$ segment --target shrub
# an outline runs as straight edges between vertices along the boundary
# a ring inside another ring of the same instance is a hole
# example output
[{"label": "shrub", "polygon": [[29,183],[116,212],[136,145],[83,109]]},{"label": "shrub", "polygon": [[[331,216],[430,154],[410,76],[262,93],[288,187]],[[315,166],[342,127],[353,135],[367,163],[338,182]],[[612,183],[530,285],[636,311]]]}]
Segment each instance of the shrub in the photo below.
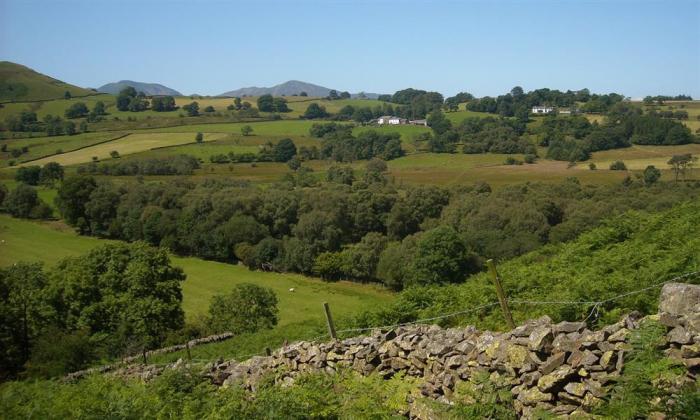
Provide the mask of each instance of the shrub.
[{"label": "shrub", "polygon": [[5,208],[13,217],[24,218],[48,218],[51,214],[51,208],[39,199],[35,189],[25,184],[21,184],[8,194],[4,201]]},{"label": "shrub", "polygon": [[643,179],[645,185],[649,186],[657,182],[661,176],[661,171],[656,168],[652,165],[648,165],[645,169],[643,173]]},{"label": "shrub", "polygon": [[626,171],[628,169],[627,168],[623,161],[618,160],[612,163],[611,162],[609,169],[612,170]]},{"label": "shrub", "polygon": [[209,311],[209,325],[213,332],[232,332],[236,334],[248,332],[255,332],[261,329],[269,329],[276,325],[278,320],[278,300],[274,292],[270,289],[249,283],[242,283],[237,285],[227,294],[215,295],[211,300]]}]

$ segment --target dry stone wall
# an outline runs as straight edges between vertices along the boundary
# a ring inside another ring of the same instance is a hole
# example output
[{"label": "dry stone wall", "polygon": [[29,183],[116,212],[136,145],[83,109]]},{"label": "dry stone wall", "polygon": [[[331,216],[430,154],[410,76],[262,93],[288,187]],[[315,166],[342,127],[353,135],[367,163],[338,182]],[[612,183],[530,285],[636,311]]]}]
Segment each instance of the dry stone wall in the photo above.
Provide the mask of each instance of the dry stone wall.
[{"label": "dry stone wall", "polygon": [[[428,397],[449,402],[457,382],[467,380],[478,374],[488,374],[493,379],[509,385],[515,398],[514,406],[522,417],[530,417],[536,409],[543,409],[562,416],[585,414],[602,401],[607,386],[616,382],[625,366],[625,358],[631,348],[629,342],[630,334],[645,319],[633,312],[614,324],[593,332],[582,322],[567,322],[553,323],[547,316],[530,321],[508,332],[502,333],[478,330],[472,327],[444,329],[437,326],[418,325],[402,327],[389,331],[376,331],[372,335],[325,343],[299,342],[279,349],[267,357],[255,357],[241,363],[221,360],[208,365],[204,373],[214,384],[225,386],[239,384],[254,391],[259,380],[267,373],[276,372],[281,383],[291,384],[297,376],[305,372],[322,372],[333,373],[340,369],[352,369],[364,375],[375,373],[388,378],[399,373],[423,379],[421,393]],[[700,286],[672,283],[664,286],[661,297],[660,313],[646,318],[655,319],[667,328],[665,353],[681,361],[687,368],[687,381],[695,381],[700,367]],[[158,373],[148,370],[145,377]]]}]

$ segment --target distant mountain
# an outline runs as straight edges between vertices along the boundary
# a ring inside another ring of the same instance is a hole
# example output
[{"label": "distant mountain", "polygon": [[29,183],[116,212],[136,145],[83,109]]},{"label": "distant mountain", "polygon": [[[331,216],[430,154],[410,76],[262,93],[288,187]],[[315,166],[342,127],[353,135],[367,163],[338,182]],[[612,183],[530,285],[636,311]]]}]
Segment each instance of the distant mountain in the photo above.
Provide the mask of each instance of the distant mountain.
[{"label": "distant mountain", "polygon": [[157,83],[147,83],[128,80],[123,80],[118,82],[106,84],[97,89],[100,92],[116,95],[122,90],[127,87],[133,87],[137,91],[144,92],[147,96],[159,95],[180,96],[184,96],[176,90],[175,90]]},{"label": "distant mountain", "polygon": [[37,72],[25,66],[7,61],[0,61],[0,101],[35,101],[57,99],[62,99],[67,91],[73,96],[84,96],[96,93],[92,90],[86,89],[72,85]]},{"label": "distant mountain", "polygon": [[[250,87],[242,88],[226,92],[218,96],[232,97],[257,96],[268,94],[275,96],[289,96],[298,95],[303,92],[306,92],[308,96],[317,97],[327,97],[332,89],[310,83],[295,80],[291,80],[271,87]],[[379,94],[371,93],[364,93],[364,96],[369,99],[376,99]],[[353,94],[352,97],[359,97],[361,94]],[[340,92],[342,91],[336,88],[336,91]]]}]

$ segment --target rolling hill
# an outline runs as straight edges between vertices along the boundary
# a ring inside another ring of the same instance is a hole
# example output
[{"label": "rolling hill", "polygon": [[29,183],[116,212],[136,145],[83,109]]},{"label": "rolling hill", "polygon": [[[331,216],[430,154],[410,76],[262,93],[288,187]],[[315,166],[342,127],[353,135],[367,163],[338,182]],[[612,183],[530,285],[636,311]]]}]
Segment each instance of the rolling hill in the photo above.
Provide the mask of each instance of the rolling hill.
[{"label": "rolling hill", "polygon": [[[296,80],[292,80],[270,87],[251,87],[241,88],[223,93],[219,96],[231,97],[258,96],[269,94],[276,96],[288,96],[297,95],[305,91],[310,97],[325,97],[330,93],[331,89],[323,86]],[[359,97],[362,95],[369,99],[376,99],[379,95],[375,93],[367,93],[364,92],[351,95],[354,97]],[[341,91],[336,89],[339,93]]]},{"label": "rolling hill", "polygon": [[100,92],[116,95],[125,88],[130,86],[150,96],[157,95],[184,96],[178,91],[160,84],[139,82],[128,80],[122,80],[118,82],[109,83],[102,86],[97,89]]},{"label": "rolling hill", "polygon": [[0,64],[0,102],[35,101],[58,99],[63,99],[66,91],[70,92],[71,96],[83,96],[94,94],[94,91],[72,85],[37,72],[25,66],[3,60]]}]

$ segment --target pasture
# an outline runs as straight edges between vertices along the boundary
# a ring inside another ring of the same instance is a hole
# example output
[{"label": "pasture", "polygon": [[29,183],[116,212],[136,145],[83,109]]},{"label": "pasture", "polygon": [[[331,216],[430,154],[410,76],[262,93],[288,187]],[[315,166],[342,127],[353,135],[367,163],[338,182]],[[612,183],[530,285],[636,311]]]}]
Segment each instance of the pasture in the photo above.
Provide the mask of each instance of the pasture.
[{"label": "pasture", "polygon": [[[2,142],[7,145],[8,152],[0,153],[0,167],[8,166],[13,159],[16,163],[20,163],[52,155],[67,153],[83,147],[89,146],[115,139],[120,137],[126,133],[123,132],[99,132],[95,133],[83,133],[72,136],[39,137],[7,140]],[[27,152],[14,159],[9,152],[14,149],[21,149],[27,146]]]},{"label": "pasture", "polygon": [[569,177],[577,177],[583,184],[603,184],[619,182],[623,179],[626,174],[608,170],[590,171],[575,171],[565,162],[545,160],[542,159],[533,164],[515,165],[505,165],[504,162],[507,157],[522,159],[523,155],[487,154],[446,154],[422,153],[407,156],[388,162],[390,175],[397,183],[418,184],[453,185],[469,185],[479,182],[485,182],[496,188],[501,188],[510,184],[528,182],[559,182]]},{"label": "pasture", "polygon": [[[319,321],[323,319],[322,303],[327,301],[338,315],[348,315],[392,300],[392,294],[377,286],[342,281],[330,283],[300,275],[251,271],[242,266],[209,261],[193,258],[172,256],[173,265],[180,266],[188,277],[183,283],[183,307],[189,320],[206,313],[211,296],[228,291],[233,285],[245,282],[255,283],[273,289],[279,298],[280,318],[279,326],[312,321]],[[11,218],[6,215],[0,215],[0,266],[6,266],[21,261],[41,262],[48,266],[53,265],[63,258],[82,254],[97,246],[111,241],[77,235],[72,229],[61,222],[33,222]],[[289,292],[289,288],[295,288],[294,292]]]},{"label": "pasture", "polygon": [[[0,111],[0,120],[4,120],[11,115],[16,115],[23,111],[36,112],[38,120],[42,120],[48,115],[63,117],[66,110],[75,103],[83,102],[91,111],[99,100],[104,103],[107,114],[104,118],[110,120],[117,118],[124,120],[129,118],[141,120],[150,118],[177,117],[185,113],[182,109],[183,106],[196,101],[199,105],[200,113],[204,114],[204,109],[209,106],[213,107],[215,112],[222,113],[230,112],[226,108],[233,103],[234,98],[206,97],[201,98],[183,97],[175,97],[177,109],[165,112],[156,112],[149,109],[141,112],[120,111],[116,107],[116,96],[107,94],[95,94],[90,96],[67,99],[62,98],[37,102],[20,102],[4,104]],[[278,114],[284,119],[298,119],[306,110],[309,104],[316,103],[324,107],[331,113],[336,113],[345,106],[350,105],[354,107],[376,107],[382,103],[378,101],[367,99],[344,99],[331,101],[320,98],[285,96],[291,111]],[[251,103],[252,107],[257,107],[257,97],[246,97],[241,101]],[[268,115],[266,112],[261,115]]]},{"label": "pasture", "polygon": [[[33,161],[24,165],[42,165],[49,162],[57,162],[65,166],[89,162],[95,157],[100,160],[106,159],[110,159],[110,153],[115,150],[121,155],[127,155],[161,147],[191,143],[195,142],[194,134],[186,133],[154,133],[150,134],[130,134],[112,141],[107,142],[69,152],[51,156]],[[204,133],[204,142],[215,140],[225,135],[218,133]]]},{"label": "pasture", "polygon": [[590,160],[576,165],[576,169],[584,169],[588,170],[588,164],[592,162],[600,169],[607,169],[612,162],[619,160],[623,161],[629,170],[644,170],[647,166],[652,165],[659,169],[669,169],[668,161],[675,155],[690,153],[696,156],[700,156],[700,144],[686,144],[688,145],[668,146],[652,146],[634,145],[628,148],[594,152]]},{"label": "pasture", "polygon": [[460,104],[460,109],[457,111],[444,113],[445,117],[450,120],[453,124],[457,124],[461,123],[464,119],[473,117],[480,118],[491,117],[496,118],[499,116],[496,114],[491,114],[483,112],[477,112],[466,110],[464,107],[465,104]]}]

